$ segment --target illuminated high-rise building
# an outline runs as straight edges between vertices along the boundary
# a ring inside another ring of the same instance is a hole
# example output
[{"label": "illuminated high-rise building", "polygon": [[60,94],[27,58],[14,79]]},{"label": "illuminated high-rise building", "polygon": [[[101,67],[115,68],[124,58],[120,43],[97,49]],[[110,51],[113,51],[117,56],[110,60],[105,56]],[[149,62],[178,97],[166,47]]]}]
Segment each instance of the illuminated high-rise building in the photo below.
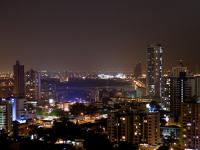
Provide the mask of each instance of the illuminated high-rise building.
[{"label": "illuminated high-rise building", "polygon": [[170,111],[170,79],[169,74],[165,74],[164,76],[163,74],[162,83],[162,95],[161,102],[161,106],[163,110]]},{"label": "illuminated high-rise building", "polygon": [[21,65],[19,61],[16,61],[16,63],[13,67],[14,77],[14,96],[18,98],[19,97],[25,97],[25,90],[24,75],[24,65]]},{"label": "illuminated high-rise building", "polygon": [[12,125],[12,107],[10,103],[5,101],[6,102],[2,102],[1,100],[0,105],[0,129],[4,129],[5,131],[9,133],[10,131],[11,133]]},{"label": "illuminated high-rise building", "polygon": [[27,100],[32,101],[36,101],[40,99],[41,97],[41,82],[40,73],[31,69],[31,70],[26,72],[25,79],[25,93]]},{"label": "illuminated high-rise building", "polygon": [[186,67],[183,66],[182,61],[179,66],[175,67],[172,68],[172,71],[170,77],[170,108],[171,116],[175,118],[176,121],[178,121],[180,117],[181,113],[181,103],[184,102],[190,101],[191,97],[193,97],[194,96],[192,90],[193,77],[190,75]]},{"label": "illuminated high-rise building", "polygon": [[16,63],[13,67],[14,77],[14,96],[16,99],[16,119],[18,120],[22,120],[26,118],[26,107],[25,90],[25,82],[24,69],[24,65],[21,65],[19,61],[16,61]]},{"label": "illuminated high-rise building", "polygon": [[141,111],[138,106],[138,111],[136,108],[134,111],[124,112],[119,111],[115,112],[112,112],[108,114],[107,127],[108,135],[111,142],[116,142],[125,141],[134,144],[138,145],[141,144],[145,144],[151,146],[159,145],[160,141],[160,113],[157,111],[153,109],[149,108],[149,110],[143,111],[145,110]]},{"label": "illuminated high-rise building", "polygon": [[200,74],[197,74],[195,75],[194,76],[193,89],[194,95],[198,97],[200,97]]},{"label": "illuminated high-rise building", "polygon": [[160,44],[152,45],[154,44],[150,45],[149,45],[147,49],[147,94],[149,97],[156,98],[160,98],[162,93],[162,81],[163,63],[162,57],[163,53],[163,49],[161,45]]},{"label": "illuminated high-rise building", "polygon": [[57,84],[60,82],[59,79],[53,78],[43,78],[41,81],[41,101],[38,103],[42,103],[46,102],[46,100],[52,99],[57,100],[57,94],[56,92],[57,88]]},{"label": "illuminated high-rise building", "polygon": [[0,97],[2,98],[6,98],[12,96],[13,92],[14,84],[13,83],[13,79],[9,77],[0,77]]},{"label": "illuminated high-rise building", "polygon": [[141,127],[142,129],[141,134],[142,132],[141,137],[141,143],[151,145],[158,145],[160,142],[160,113],[158,112],[146,112],[148,113],[144,113],[144,115],[140,118],[142,118]]},{"label": "illuminated high-rise building", "polygon": [[141,133],[140,118],[138,112],[113,112],[108,114],[108,120],[107,125],[108,135],[111,142],[116,142],[125,141],[134,144],[139,144],[140,142]]},{"label": "illuminated high-rise building", "polygon": [[183,102],[181,105],[181,120],[182,132],[181,136],[182,148],[184,149],[199,150],[200,148],[200,114],[199,116],[200,110],[200,100],[199,98],[195,98],[188,102]]}]

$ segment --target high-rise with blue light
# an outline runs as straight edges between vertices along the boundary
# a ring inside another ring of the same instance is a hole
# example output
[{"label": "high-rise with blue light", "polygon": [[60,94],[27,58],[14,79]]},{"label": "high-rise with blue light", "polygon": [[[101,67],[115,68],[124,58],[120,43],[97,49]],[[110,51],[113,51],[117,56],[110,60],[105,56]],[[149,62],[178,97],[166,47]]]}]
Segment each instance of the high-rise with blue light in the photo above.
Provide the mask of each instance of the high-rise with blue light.
[{"label": "high-rise with blue light", "polygon": [[15,98],[11,98],[9,101],[12,107],[12,121],[16,121],[17,118],[16,113],[16,99]]},{"label": "high-rise with blue light", "polygon": [[21,65],[19,61],[16,61],[16,63],[13,67],[14,77],[14,96],[16,99],[16,119],[19,120],[23,120],[20,118],[23,118],[24,119],[26,115],[26,107],[25,90],[25,80],[24,65]]}]

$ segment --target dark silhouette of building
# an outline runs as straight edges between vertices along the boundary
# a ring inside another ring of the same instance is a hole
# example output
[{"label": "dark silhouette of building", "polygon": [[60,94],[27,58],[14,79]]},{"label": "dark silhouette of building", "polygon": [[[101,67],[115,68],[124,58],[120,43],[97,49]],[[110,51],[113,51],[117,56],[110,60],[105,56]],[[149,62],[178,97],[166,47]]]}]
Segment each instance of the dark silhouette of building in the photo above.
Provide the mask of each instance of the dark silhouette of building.
[{"label": "dark silhouette of building", "polygon": [[195,98],[187,102],[183,102],[181,105],[181,117],[182,135],[181,139],[182,143],[182,148],[185,149],[200,149],[200,136],[199,138],[200,132],[200,114],[199,116],[200,108],[200,98]]},{"label": "dark silhouette of building", "polygon": [[136,64],[134,71],[134,77],[137,79],[142,76],[142,65],[143,64],[140,63]]},{"label": "dark silhouette of building", "polygon": [[15,62],[17,63],[13,66],[14,78],[14,97],[16,97],[16,119],[19,120],[25,120],[27,117],[26,111],[26,107],[25,90],[25,82],[24,69],[24,65],[20,65],[20,62],[18,61]]},{"label": "dark silhouette of building", "polygon": [[170,110],[173,118],[174,117],[176,122],[177,121],[178,121],[180,117],[181,113],[181,104],[182,102],[186,102],[190,100],[193,95],[192,94],[192,83],[193,77],[189,75],[189,73],[186,66],[185,68],[181,62],[180,65],[176,67],[173,67],[172,70],[170,77]]},{"label": "dark silhouette of building", "polygon": [[18,98],[19,97],[25,97],[25,89],[24,74],[24,65],[21,65],[19,61],[16,61],[16,63],[13,67],[14,77],[14,96]]}]

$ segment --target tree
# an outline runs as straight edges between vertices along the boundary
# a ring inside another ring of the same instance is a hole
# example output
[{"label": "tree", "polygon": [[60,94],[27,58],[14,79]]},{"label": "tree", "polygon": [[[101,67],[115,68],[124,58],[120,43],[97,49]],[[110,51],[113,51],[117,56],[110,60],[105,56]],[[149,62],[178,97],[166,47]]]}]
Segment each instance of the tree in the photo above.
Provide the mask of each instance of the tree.
[{"label": "tree", "polygon": [[128,142],[121,142],[120,141],[119,146],[116,150],[138,150],[139,149],[138,145],[134,145]]},{"label": "tree", "polygon": [[86,106],[85,105],[80,103],[77,103],[73,105],[72,106],[70,110],[70,112],[74,115],[79,115],[79,114],[87,112],[86,111]]},{"label": "tree", "polygon": [[87,133],[86,132],[85,145],[85,149],[90,150],[112,150],[113,148],[112,149],[112,144],[110,142],[105,136],[96,134],[91,132]]},{"label": "tree", "polygon": [[51,116],[55,116],[60,117],[65,116],[65,112],[63,110],[59,109],[53,109],[53,110],[50,114]]},{"label": "tree", "polygon": [[38,107],[36,109],[36,114],[42,116],[43,115],[47,115],[48,113],[45,109]]}]

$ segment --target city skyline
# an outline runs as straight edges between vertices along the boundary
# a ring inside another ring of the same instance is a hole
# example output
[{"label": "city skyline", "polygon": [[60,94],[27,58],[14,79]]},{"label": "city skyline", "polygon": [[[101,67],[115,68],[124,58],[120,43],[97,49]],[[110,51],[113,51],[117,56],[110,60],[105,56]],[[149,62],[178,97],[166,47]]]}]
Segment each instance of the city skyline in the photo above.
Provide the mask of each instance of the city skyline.
[{"label": "city skyline", "polygon": [[[139,62],[145,62],[146,56],[145,52],[148,44],[155,43],[161,43],[165,51],[163,56],[165,61],[163,63],[164,69],[169,69],[179,61],[181,58],[190,70],[195,70],[199,66],[198,57],[200,53],[198,44],[199,40],[198,36],[200,32],[198,27],[200,23],[199,18],[200,14],[198,8],[200,2],[195,0],[192,4],[185,0],[173,2],[175,1],[162,2],[157,0],[153,2],[138,2],[130,1],[122,2],[117,0],[113,1],[102,1],[96,2],[90,1],[80,2],[82,1],[75,2],[57,1],[59,2],[48,1],[47,3],[39,1],[28,1],[21,1],[14,2],[1,1],[1,6],[0,13],[2,18],[0,22],[1,40],[0,71],[11,71],[13,63],[18,60],[28,68],[32,68],[38,70],[54,70],[58,71],[65,70],[96,71],[133,71],[135,65]],[[146,63],[142,63],[144,68]]]},{"label": "city skyline", "polygon": [[47,150],[170,150],[200,150],[200,63],[199,59],[200,53],[200,35],[200,13],[199,9],[200,1],[195,0],[191,2],[185,0],[169,1],[121,0],[78,0],[74,1],[60,0],[24,0],[12,1],[0,0],[0,7],[0,94],[0,148],[8,150],[34,150],[38,149]]}]

